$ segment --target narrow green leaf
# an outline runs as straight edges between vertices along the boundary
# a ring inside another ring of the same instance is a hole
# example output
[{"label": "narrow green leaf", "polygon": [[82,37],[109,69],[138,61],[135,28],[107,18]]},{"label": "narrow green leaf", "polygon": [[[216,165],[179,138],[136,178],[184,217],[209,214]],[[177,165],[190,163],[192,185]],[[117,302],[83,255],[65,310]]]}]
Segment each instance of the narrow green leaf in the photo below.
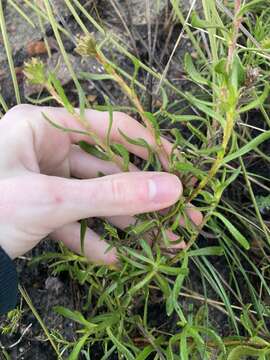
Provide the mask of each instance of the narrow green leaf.
[{"label": "narrow green leaf", "polygon": [[239,167],[233,171],[231,176],[230,177],[226,179],[224,183],[222,183],[222,185],[224,188],[224,189],[228,187],[230,184],[234,182],[241,172],[241,167]]},{"label": "narrow green leaf", "polygon": [[188,129],[193,133],[191,134],[193,134],[200,140],[201,140],[204,144],[208,142],[208,141],[206,137],[203,133],[203,132],[199,130],[197,126],[193,126],[189,121],[187,124]]},{"label": "narrow green leaf", "polygon": [[268,96],[269,92],[269,86],[270,85],[266,84],[263,91],[261,95],[252,101],[248,103],[248,104],[241,107],[238,111],[239,114],[247,112],[251,110],[252,109],[257,108],[262,105],[263,105]]},{"label": "narrow green leaf", "polygon": [[178,297],[183,283],[186,276],[187,273],[188,275],[188,254],[185,254],[185,256],[183,259],[183,261],[181,267],[182,272],[178,274],[177,278],[176,278],[173,290],[173,293],[175,305],[176,307],[178,304]]},{"label": "narrow green leaf", "polygon": [[168,103],[169,102],[167,94],[164,88],[161,85],[162,104],[162,109],[164,109],[162,110],[167,109]]},{"label": "narrow green leaf", "polygon": [[196,330],[199,332],[206,334],[209,338],[212,337],[212,338],[216,343],[224,355],[225,353],[226,355],[226,348],[223,342],[221,337],[213,330],[207,327],[200,326],[196,326],[192,328]]},{"label": "narrow green leaf", "polygon": [[225,119],[219,114],[215,112],[215,111],[205,104],[205,102],[195,97],[189,93],[186,93],[186,96],[190,103],[196,107],[205,114],[218,121],[222,126],[224,129],[225,123]]},{"label": "narrow green leaf", "polygon": [[74,347],[71,353],[68,358],[68,360],[77,360],[81,352],[81,350],[87,340],[89,336],[89,333],[86,333],[78,342]]},{"label": "narrow green leaf", "polygon": [[85,94],[82,89],[81,87],[77,87],[77,91],[79,96],[79,102],[80,116],[83,120],[85,117],[85,111],[87,105],[89,108],[89,103],[86,98]]},{"label": "narrow green leaf", "polygon": [[233,59],[231,74],[231,83],[235,90],[238,91],[244,84],[246,77],[246,71],[238,55],[236,54]]},{"label": "narrow green leaf", "polygon": [[204,29],[210,27],[211,25],[212,24],[208,22],[199,18],[195,11],[194,11],[191,16],[191,24],[194,28],[195,27]]},{"label": "narrow green leaf", "polygon": [[156,118],[152,113],[148,112],[144,112],[145,117],[149,120],[152,125],[154,129],[155,133],[155,139],[158,145],[161,145],[161,135],[158,122],[157,122]]},{"label": "narrow green leaf", "polygon": [[265,0],[253,0],[251,1],[250,1],[246,4],[242,6],[238,14],[239,18],[244,15],[244,13],[248,12],[249,11],[255,6],[261,3],[262,3],[263,6],[265,4]]},{"label": "narrow green leaf", "polygon": [[130,297],[131,296],[135,294],[135,293],[151,281],[152,279],[156,274],[156,272],[154,271],[150,271],[145,277],[129,290]]},{"label": "narrow green leaf", "polygon": [[78,144],[82,150],[83,150],[89,154],[94,156],[100,159],[105,161],[109,161],[110,159],[110,157],[109,156],[94,145],[90,144],[85,141],[79,141]]},{"label": "narrow green leaf", "polygon": [[53,96],[49,96],[36,99],[31,98],[30,96],[24,95],[26,100],[31,103],[36,105],[40,105],[54,100]]},{"label": "narrow green leaf", "polygon": [[119,129],[118,130],[119,132],[128,143],[139,146],[144,147],[150,150],[151,150],[151,148],[149,144],[144,140],[146,139],[140,138],[134,139],[129,137],[125,134]]},{"label": "narrow green leaf", "polygon": [[129,350],[124,346],[122,341],[120,341],[115,337],[113,333],[109,327],[107,327],[106,330],[108,335],[110,339],[117,348],[120,353],[120,354],[124,355],[127,360],[135,360],[135,358]]},{"label": "narrow green leaf", "polygon": [[221,214],[217,212],[214,212],[213,215],[217,217],[222,221],[229,231],[233,236],[237,242],[241,245],[247,250],[251,247],[250,246],[247,240],[238,230],[230,221]]},{"label": "narrow green leaf", "polygon": [[53,73],[49,73],[48,80],[49,83],[53,86],[60,98],[63,103],[63,104],[69,113],[74,113],[74,108],[70,102],[69,101],[66,95],[63,87],[59,79],[57,79],[56,75]]},{"label": "narrow green leaf", "polygon": [[190,173],[196,176],[201,178],[205,177],[205,175],[204,171],[201,170],[194,166],[192,165],[194,164],[181,162],[177,162],[173,164],[175,170],[179,171],[179,172],[184,174],[186,173]]},{"label": "narrow green leaf", "polygon": [[153,345],[148,345],[150,346],[147,346],[137,355],[136,360],[146,360],[148,359],[150,354],[154,352],[156,350],[151,346]]},{"label": "narrow green leaf", "polygon": [[121,144],[115,143],[113,144],[111,144],[111,148],[114,152],[116,154],[122,157],[123,159],[123,171],[129,171],[129,165],[130,159],[128,150]]},{"label": "narrow green leaf", "polygon": [[130,248],[124,247],[125,250],[129,255],[134,257],[135,258],[152,265],[153,264],[152,260],[144,256],[140,253]]},{"label": "narrow green leaf", "polygon": [[264,349],[259,349],[251,346],[243,345],[239,345],[232,349],[228,356],[227,360],[236,360],[243,359],[247,357],[257,357],[266,354],[268,351],[268,355],[270,351],[267,347]]},{"label": "narrow green leaf", "polygon": [[189,354],[187,342],[187,331],[185,327],[184,330],[182,332],[180,340],[180,356],[181,360],[189,360]]},{"label": "narrow green leaf", "polygon": [[[166,302],[166,307],[167,315],[170,316],[174,310],[176,311],[182,323],[186,323],[186,320],[179,304],[178,301],[179,294],[186,275],[180,272],[175,281],[175,282],[172,293]],[[181,270],[189,272],[188,271],[188,254],[186,253],[185,252],[184,257],[181,266]]]},{"label": "narrow green leaf", "polygon": [[206,119],[200,116],[194,115],[177,115],[166,112],[164,112],[164,115],[172,120],[172,123],[177,122],[184,122],[197,121],[206,122]]},{"label": "narrow green leaf", "polygon": [[[117,348],[115,345],[113,346],[106,352],[100,360],[108,360],[109,358],[109,360],[112,358],[110,357],[114,355],[113,354]],[[87,360],[91,360],[90,357],[89,359],[85,359]]]},{"label": "narrow green leaf", "polygon": [[73,311],[62,306],[55,306],[53,309],[54,311],[63,316],[75,322],[79,323],[84,326],[88,329],[91,330],[93,329],[98,325],[94,324],[93,324],[86,320],[82,314],[78,311]]},{"label": "narrow green leaf", "polygon": [[171,289],[168,283],[168,282],[164,276],[159,274],[156,274],[155,278],[154,278],[156,283],[157,283],[159,287],[163,293],[165,298],[167,299],[170,295],[171,293]]},{"label": "narrow green leaf", "polygon": [[196,149],[196,153],[202,155],[209,155],[214,153],[218,153],[218,152],[223,149],[222,148],[221,146],[212,146],[214,147],[200,149]]},{"label": "narrow green leaf", "polygon": [[[153,219],[152,219],[150,220],[141,221],[134,225],[130,227],[130,233],[131,233],[137,236],[146,232],[147,232],[155,227],[159,226],[157,220]],[[129,228],[127,228],[126,231],[129,231]]]},{"label": "narrow green leaf", "polygon": [[146,241],[142,239],[141,241],[140,239],[140,244],[144,252],[147,256],[147,257],[153,261],[154,261],[154,256],[153,258],[152,250],[150,246]]},{"label": "narrow green leaf", "polygon": [[159,271],[165,274],[169,275],[173,275],[175,276],[181,274],[184,276],[188,275],[188,268],[184,269],[183,269],[180,267],[175,267],[164,265],[159,265]]},{"label": "narrow green leaf", "polygon": [[87,219],[84,219],[80,221],[80,240],[81,254],[84,255],[84,247],[85,237],[87,229]]},{"label": "narrow green leaf", "polygon": [[96,81],[107,80],[114,80],[113,76],[108,74],[100,74],[84,72],[79,72],[78,75],[79,78],[83,79]]},{"label": "narrow green leaf", "polygon": [[186,53],[185,56],[184,60],[184,64],[185,70],[193,81],[200,84],[205,85],[209,85],[209,81],[203,77],[202,76],[197,70],[194,65],[192,59],[191,55],[188,53]]},{"label": "narrow green leaf", "polygon": [[227,72],[227,59],[223,58],[219,60],[214,67],[214,70],[219,74],[226,76],[228,75]]},{"label": "narrow green leaf", "polygon": [[89,133],[86,131],[71,128],[67,128],[57,123],[52,120],[43,112],[42,113],[42,114],[45,120],[49,122],[50,124],[56,128],[65,132],[71,132],[80,134],[89,136]]},{"label": "narrow green leaf", "polygon": [[140,68],[140,62],[136,57],[132,57],[132,61],[134,65],[134,69],[131,81],[131,87],[134,92],[134,87],[138,74],[138,72]]},{"label": "narrow green leaf", "polygon": [[253,150],[262,143],[270,138],[270,129],[262,134],[259,135],[254,139],[249,142],[244,146],[235,152],[231,154],[230,154],[224,158],[222,163],[225,164],[230,161],[244,155],[245,154]]},{"label": "narrow green leaf", "polygon": [[224,249],[220,246],[213,246],[209,247],[205,247],[200,249],[192,250],[188,252],[188,256],[192,257],[195,256],[222,256],[224,253]]},{"label": "narrow green leaf", "polygon": [[119,128],[118,130],[119,132],[127,142],[133,145],[134,145],[146,148],[148,152],[147,158],[147,162],[143,170],[146,170],[152,162],[154,157],[153,156],[153,150],[149,144],[142,138],[133,139],[124,134]]}]

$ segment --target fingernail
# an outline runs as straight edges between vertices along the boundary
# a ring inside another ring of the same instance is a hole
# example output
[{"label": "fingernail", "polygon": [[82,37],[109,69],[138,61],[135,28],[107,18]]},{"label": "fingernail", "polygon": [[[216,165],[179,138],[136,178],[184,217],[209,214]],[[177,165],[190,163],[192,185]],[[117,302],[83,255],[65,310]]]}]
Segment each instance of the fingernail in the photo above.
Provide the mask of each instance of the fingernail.
[{"label": "fingernail", "polygon": [[180,181],[177,176],[169,174],[158,174],[160,175],[155,175],[151,177],[148,181],[149,191],[149,197],[151,201],[158,203],[165,203],[171,205],[178,200],[182,193],[182,185]]}]

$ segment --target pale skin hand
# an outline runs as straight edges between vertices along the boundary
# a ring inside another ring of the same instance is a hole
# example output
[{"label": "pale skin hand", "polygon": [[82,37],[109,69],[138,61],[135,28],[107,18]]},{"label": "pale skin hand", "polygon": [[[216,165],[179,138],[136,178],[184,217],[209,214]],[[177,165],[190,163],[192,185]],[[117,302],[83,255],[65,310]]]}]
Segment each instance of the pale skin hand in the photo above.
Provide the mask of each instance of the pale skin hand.
[{"label": "pale skin hand", "polygon": [[[80,225],[77,221],[83,218],[94,217],[107,217],[111,223],[120,228],[124,228],[134,221],[133,215],[167,208],[176,202],[182,194],[182,186],[180,180],[173,174],[153,172],[140,172],[132,165],[129,173],[124,173],[113,163],[102,161],[83,152],[76,144],[80,140],[89,141],[89,137],[75,133],[67,133],[55,128],[44,119],[42,112],[63,127],[81,129],[75,119],[63,109],[28,105],[18,105],[7,112],[0,122],[0,246],[13,258],[23,254],[35,246],[42,239],[50,233],[53,239],[62,241],[75,252],[80,252]],[[148,154],[145,149],[127,143],[119,133],[119,128],[130,138],[144,138],[149,144],[153,144],[153,139],[145,128],[126,114],[114,112],[111,140],[125,145],[128,150],[140,157],[146,159]],[[86,234],[84,251],[89,260],[98,263],[112,264],[117,261],[116,250],[106,251],[108,244],[89,228]],[[106,137],[109,121],[109,113],[92,110],[86,110],[86,117],[94,130],[102,139]],[[188,215],[195,224],[199,224],[203,218],[197,209],[188,209]],[[169,154],[172,146],[165,138],[162,143]],[[97,178],[99,171],[107,176]],[[174,241],[173,234],[169,234]]]}]

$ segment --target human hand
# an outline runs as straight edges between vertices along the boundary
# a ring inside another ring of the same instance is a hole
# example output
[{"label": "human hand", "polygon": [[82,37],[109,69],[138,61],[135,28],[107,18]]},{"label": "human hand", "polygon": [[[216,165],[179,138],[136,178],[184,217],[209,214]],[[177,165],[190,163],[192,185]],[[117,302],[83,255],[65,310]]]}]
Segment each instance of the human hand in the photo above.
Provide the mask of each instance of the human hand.
[{"label": "human hand", "polygon": [[[43,238],[49,234],[55,239],[63,241],[73,251],[80,253],[80,225],[77,221],[83,218],[94,217],[109,217],[109,222],[122,229],[134,221],[133,215],[167,208],[176,202],[182,194],[182,186],[180,180],[174,175],[162,172],[141,172],[132,164],[128,173],[122,173],[115,163],[101,160],[82,151],[76,144],[81,140],[90,141],[88,136],[77,133],[65,132],[54,127],[45,120],[42,112],[55,122],[67,128],[83,130],[77,122],[65,109],[27,105],[18,105],[7,112],[0,122],[0,186],[1,190],[0,231],[0,245],[12,259],[19,256],[31,249]],[[124,113],[114,112],[111,138],[113,142],[121,143],[131,152],[144,159],[148,156],[146,149],[126,142],[120,134],[119,129],[129,137],[145,139],[150,145],[154,145],[152,137],[142,125]],[[118,261],[115,249],[107,250],[108,244],[89,228],[85,236],[84,253],[92,262],[110,264]],[[86,109],[86,118],[100,138],[105,139],[109,124],[109,113]],[[189,209],[188,214],[194,223],[200,224],[202,216],[197,209]],[[167,140],[163,139],[163,145],[168,155],[173,147]],[[100,172],[107,176],[96,178]]]}]

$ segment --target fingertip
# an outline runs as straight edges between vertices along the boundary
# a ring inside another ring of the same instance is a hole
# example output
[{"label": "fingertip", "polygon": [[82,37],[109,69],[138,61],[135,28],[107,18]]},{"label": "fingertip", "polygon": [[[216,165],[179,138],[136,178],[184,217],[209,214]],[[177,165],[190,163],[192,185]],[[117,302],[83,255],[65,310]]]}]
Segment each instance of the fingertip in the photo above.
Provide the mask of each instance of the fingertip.
[{"label": "fingertip", "polygon": [[197,226],[201,225],[201,224],[203,221],[203,216],[201,212],[196,207],[191,204],[187,207],[186,212],[187,210],[187,214],[193,223]]},{"label": "fingertip", "polygon": [[110,267],[112,267],[116,266],[119,260],[118,259],[117,252],[115,248],[112,248],[108,245],[107,249],[102,246],[100,248],[93,252],[92,249],[87,249],[84,254],[85,257],[91,262],[97,265],[106,265]]},{"label": "fingertip", "polygon": [[[185,211],[187,215],[194,225],[199,226],[202,224],[203,220],[203,216],[200,210],[199,210],[192,204],[188,204],[186,207]],[[179,219],[179,223],[181,226],[185,226],[185,221],[184,217],[182,217]]]},{"label": "fingertip", "polygon": [[83,249],[81,249],[80,223],[71,223],[58,229],[51,234],[53,239],[61,241],[71,250],[86,257],[91,263],[98,265],[116,265],[118,262],[117,249],[109,245],[106,241],[102,240],[99,235],[92,230],[87,228],[84,240]]},{"label": "fingertip", "polygon": [[116,265],[119,261],[117,252],[116,248],[111,248],[108,252],[104,254],[106,257],[106,259],[105,260],[108,265]]},{"label": "fingertip", "polygon": [[183,190],[182,184],[180,180],[176,175],[165,173],[156,173],[148,180],[149,194],[149,199],[154,202],[160,204],[164,203],[164,207],[172,205],[179,199],[182,194]]},{"label": "fingertip", "polygon": [[184,241],[177,242],[178,241],[179,241],[179,236],[172,232],[173,231],[167,230],[166,232],[169,239],[170,240],[177,243],[171,245],[170,248],[173,249],[184,249],[186,248],[186,244],[185,241]]}]

